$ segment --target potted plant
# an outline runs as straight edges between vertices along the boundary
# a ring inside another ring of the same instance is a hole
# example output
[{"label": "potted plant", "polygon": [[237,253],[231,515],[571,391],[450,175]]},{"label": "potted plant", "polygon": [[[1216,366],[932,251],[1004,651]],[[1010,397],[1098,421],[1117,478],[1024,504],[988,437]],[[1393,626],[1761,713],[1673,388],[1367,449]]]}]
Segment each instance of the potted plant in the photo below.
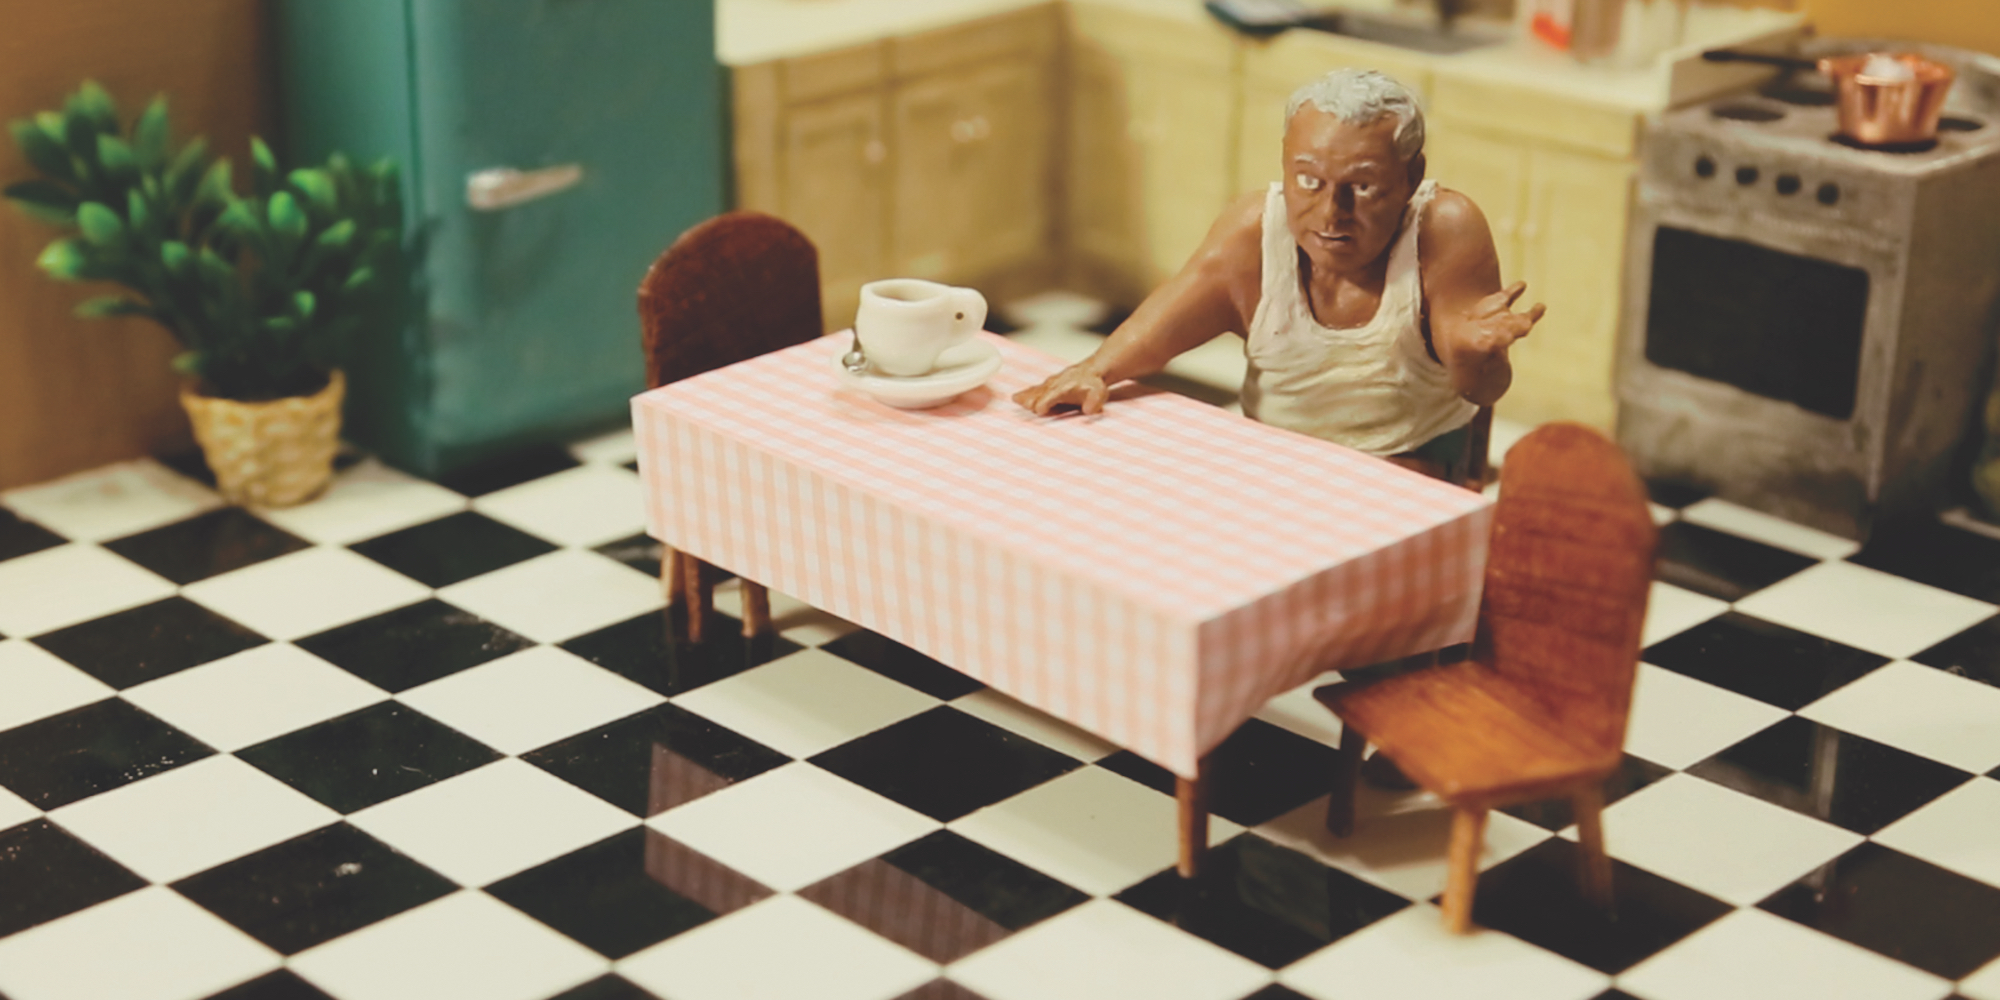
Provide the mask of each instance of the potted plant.
[{"label": "potted plant", "polygon": [[339,365],[342,346],[359,324],[377,316],[401,266],[402,221],[398,173],[389,161],[361,169],[335,153],[324,166],[281,172],[267,145],[252,137],[252,184],[247,198],[233,190],[230,161],[210,155],[202,138],[171,149],[166,98],[156,97],[126,131],[112,100],[98,84],[87,81],[60,109],[11,123],[12,137],[40,177],[5,187],[4,195],[27,213],[70,231],[43,250],[37,265],[59,281],[115,281],[127,294],[88,298],[76,308],[85,317],[144,316],[164,326],[184,349],[172,364],[189,379],[180,396],[222,494],[232,502],[279,506],[302,502],[322,490],[331,473],[345,384]]}]

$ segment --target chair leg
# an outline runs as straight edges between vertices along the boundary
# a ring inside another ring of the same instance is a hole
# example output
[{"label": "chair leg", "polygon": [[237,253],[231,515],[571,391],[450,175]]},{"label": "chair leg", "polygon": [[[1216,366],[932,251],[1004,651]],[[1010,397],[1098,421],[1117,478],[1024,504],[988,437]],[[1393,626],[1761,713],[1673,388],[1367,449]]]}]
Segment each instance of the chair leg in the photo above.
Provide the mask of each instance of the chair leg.
[{"label": "chair leg", "polygon": [[1207,847],[1208,831],[1207,788],[1208,776],[1208,763],[1205,757],[1198,764],[1197,776],[1193,779],[1176,777],[1176,795],[1178,807],[1179,847],[1178,871],[1184,879],[1192,879],[1197,875]]},{"label": "chair leg", "polygon": [[680,560],[683,566],[684,594],[687,606],[687,632],[689,641],[696,644],[704,641],[705,628],[712,606],[712,589],[704,572],[705,564],[698,558],[681,553]]},{"label": "chair leg", "polygon": [[1450,841],[1447,884],[1442,903],[1443,918],[1448,931],[1455,934],[1464,934],[1470,930],[1473,899],[1478,874],[1477,861],[1482,845],[1487,816],[1486,808],[1460,806],[1455,809]]},{"label": "chair leg", "polygon": [[1581,870],[1579,874],[1584,897],[1595,906],[1608,909],[1612,901],[1612,868],[1605,848],[1601,815],[1603,806],[1603,790],[1595,785],[1574,794],[1571,799],[1572,809],[1578,826]]},{"label": "chair leg", "polygon": [[1326,828],[1333,836],[1343,838],[1350,836],[1353,832],[1358,781],[1367,739],[1354,726],[1343,724],[1333,783],[1330,791],[1325,821]]},{"label": "chair leg", "polygon": [[745,637],[754,637],[771,629],[769,592],[766,586],[746,580],[741,581],[742,607],[743,612],[742,633]]},{"label": "chair leg", "polygon": [[661,577],[666,603],[669,607],[679,604],[685,599],[685,570],[682,564],[683,554],[670,546],[662,546]]}]

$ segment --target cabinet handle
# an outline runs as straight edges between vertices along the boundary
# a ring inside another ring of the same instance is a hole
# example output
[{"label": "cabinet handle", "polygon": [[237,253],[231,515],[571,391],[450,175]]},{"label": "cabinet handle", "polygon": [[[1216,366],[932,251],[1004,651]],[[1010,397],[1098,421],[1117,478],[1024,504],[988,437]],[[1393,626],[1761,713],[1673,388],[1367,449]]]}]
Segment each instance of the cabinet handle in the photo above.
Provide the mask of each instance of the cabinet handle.
[{"label": "cabinet handle", "polygon": [[480,211],[499,211],[551,195],[575,186],[582,181],[583,167],[579,164],[573,163],[525,171],[510,167],[484,169],[468,175],[466,181],[466,199],[469,206]]},{"label": "cabinet handle", "polygon": [[950,129],[951,139],[960,144],[967,144],[985,139],[991,135],[991,127],[984,115],[976,115],[971,118],[963,119],[953,123]]},{"label": "cabinet handle", "polygon": [[878,139],[871,139],[863,146],[863,157],[865,162],[872,165],[878,165],[884,162],[887,156],[887,148],[885,143]]}]

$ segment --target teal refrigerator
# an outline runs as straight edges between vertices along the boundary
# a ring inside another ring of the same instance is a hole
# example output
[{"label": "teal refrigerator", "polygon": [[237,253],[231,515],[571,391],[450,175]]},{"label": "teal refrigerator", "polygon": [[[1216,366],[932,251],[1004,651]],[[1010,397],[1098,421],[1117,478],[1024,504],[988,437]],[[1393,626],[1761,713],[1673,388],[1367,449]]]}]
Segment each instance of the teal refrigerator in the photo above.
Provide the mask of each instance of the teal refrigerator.
[{"label": "teal refrigerator", "polygon": [[302,166],[338,150],[363,163],[391,156],[403,170],[406,223],[414,250],[406,308],[360,335],[350,351],[345,437],[399,466],[427,477],[447,474],[521,448],[585,434],[625,422],[629,397],[644,387],[635,294],[647,266],[683,229],[722,210],[725,156],[724,78],[714,56],[713,4],[704,0],[279,0],[272,10],[286,161]]}]

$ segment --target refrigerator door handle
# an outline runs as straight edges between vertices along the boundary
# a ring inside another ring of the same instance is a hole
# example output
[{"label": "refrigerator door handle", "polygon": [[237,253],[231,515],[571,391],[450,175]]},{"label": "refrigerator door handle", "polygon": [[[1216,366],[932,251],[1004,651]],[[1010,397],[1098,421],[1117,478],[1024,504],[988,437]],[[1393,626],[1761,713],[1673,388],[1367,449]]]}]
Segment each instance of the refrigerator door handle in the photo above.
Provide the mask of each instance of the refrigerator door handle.
[{"label": "refrigerator door handle", "polygon": [[495,211],[507,209],[563,191],[580,183],[584,174],[581,164],[571,163],[525,171],[510,167],[489,168],[471,173],[466,177],[466,199],[469,206],[479,211]]}]

